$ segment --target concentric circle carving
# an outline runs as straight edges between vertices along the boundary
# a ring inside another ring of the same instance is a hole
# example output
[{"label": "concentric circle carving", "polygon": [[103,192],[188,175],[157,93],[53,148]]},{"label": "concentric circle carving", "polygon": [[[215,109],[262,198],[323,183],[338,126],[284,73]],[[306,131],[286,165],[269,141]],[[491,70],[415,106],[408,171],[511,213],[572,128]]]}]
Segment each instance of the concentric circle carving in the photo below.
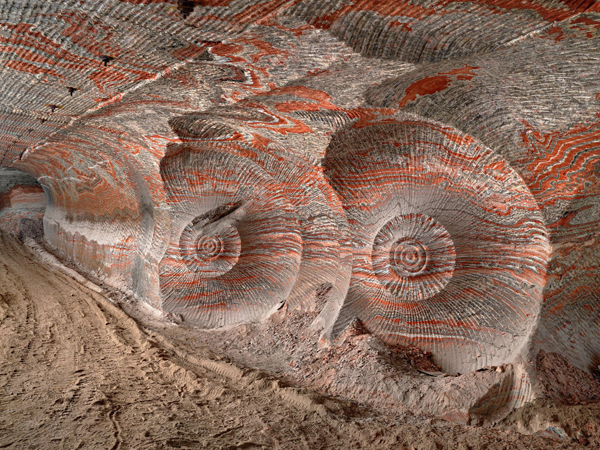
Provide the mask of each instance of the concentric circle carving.
[{"label": "concentric circle carving", "polygon": [[223,251],[224,246],[222,241],[219,236],[201,236],[198,241],[197,245],[198,253],[201,259],[207,261],[211,261],[219,257],[219,256]]},{"label": "concentric circle carving", "polygon": [[420,274],[427,268],[428,248],[418,240],[407,238],[401,238],[393,244],[390,253],[390,263],[393,270],[400,276],[404,278],[408,278],[416,276]]},{"label": "concentric circle carving", "polygon": [[184,229],[179,242],[180,254],[182,259],[188,267],[200,277],[208,278],[222,275],[232,269],[238,261],[241,250],[241,238],[236,228],[232,226],[223,226],[219,229],[207,231],[197,225],[203,221],[197,218]]},{"label": "concentric circle carving", "polygon": [[255,319],[263,316],[274,307],[287,299],[297,279],[303,251],[301,226],[294,208],[284,194],[282,187],[262,168],[249,159],[240,156],[228,147],[207,146],[203,147],[184,147],[163,159],[161,170],[173,213],[171,243],[160,265],[160,279],[164,310],[184,315],[187,321],[209,328]]},{"label": "concentric circle carving", "polygon": [[373,270],[382,285],[396,297],[405,301],[420,301],[428,299],[443,289],[453,276],[456,255],[454,245],[450,236],[444,227],[433,219],[423,214],[413,214],[402,216],[396,216],[382,227],[375,237],[372,252],[372,262]]},{"label": "concentric circle carving", "polygon": [[500,157],[471,138],[451,128],[423,120],[412,118],[402,122],[364,126],[339,133],[332,141],[324,161],[325,172],[343,204],[351,228],[354,254],[351,284],[336,326],[339,331],[356,317],[372,332],[389,344],[413,344],[430,351],[445,370],[462,372],[512,360],[525,345],[539,315],[549,250],[548,238],[537,203],[517,173]]}]

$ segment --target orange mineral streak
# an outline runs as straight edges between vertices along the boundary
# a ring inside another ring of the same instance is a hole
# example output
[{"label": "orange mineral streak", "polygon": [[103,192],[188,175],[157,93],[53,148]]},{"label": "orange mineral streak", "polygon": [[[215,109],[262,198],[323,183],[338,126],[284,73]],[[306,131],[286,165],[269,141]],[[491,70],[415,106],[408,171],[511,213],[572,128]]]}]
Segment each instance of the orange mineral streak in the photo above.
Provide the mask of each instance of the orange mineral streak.
[{"label": "orange mineral streak", "polygon": [[242,45],[238,44],[228,44],[220,43],[211,48],[211,52],[215,55],[229,58],[229,62],[237,62],[244,63],[246,62],[244,58],[239,56],[234,56],[242,53],[244,49]]},{"label": "orange mineral streak", "polygon": [[331,13],[319,16],[314,25],[320,28],[328,28],[337,20],[352,12],[359,11],[369,11],[377,13],[383,16],[394,16],[409,17],[415,19],[422,19],[429,16],[443,14],[438,9],[430,7],[426,7],[406,2],[399,2],[396,0],[383,0],[379,1],[367,0],[355,0],[346,3]]},{"label": "orange mineral streak", "polygon": [[249,108],[255,108],[267,114],[274,121],[264,122],[253,121],[247,124],[249,127],[259,129],[267,129],[284,135],[291,134],[300,134],[313,132],[311,128],[300,120],[287,116],[271,113],[260,103],[253,101],[243,101],[239,104]]},{"label": "orange mineral streak", "polygon": [[128,81],[137,82],[153,78],[153,74],[137,70],[110,67],[103,67],[89,75],[89,79],[95,83],[100,92],[104,92],[114,86],[118,86],[118,85]]},{"label": "orange mineral streak", "polygon": [[28,206],[38,204],[44,205],[45,201],[45,196],[42,188],[35,186],[16,186],[8,192],[0,195],[0,211],[4,208],[18,207],[19,205]]},{"label": "orange mineral streak", "polygon": [[397,110],[388,108],[371,108],[367,109],[359,108],[348,112],[348,117],[353,118],[358,118],[358,121],[354,125],[355,128],[361,128],[373,125],[373,124],[392,123],[396,121],[392,116],[397,113]]},{"label": "orange mineral streak", "polygon": [[328,110],[343,110],[331,102],[332,98],[327,94],[321,91],[315,90],[302,86],[288,86],[272,90],[259,97],[271,97],[287,95],[292,96],[296,96],[300,100],[290,100],[285,102],[275,103],[274,107],[279,111],[285,113],[292,113],[296,111],[317,111],[321,109]]},{"label": "orange mineral streak", "polygon": [[[552,8],[534,0],[442,0],[431,3],[426,6],[417,5],[409,1],[386,0],[377,1],[371,0],[355,0],[347,2],[342,6],[326,14],[322,14],[312,21],[313,25],[319,28],[328,29],[337,21],[350,13],[362,11],[368,11],[384,17],[401,17],[406,20],[392,22],[394,27],[401,27],[410,32],[412,28],[410,25],[431,16],[441,16],[453,13],[456,10],[449,6],[458,3],[474,4],[484,8],[488,14],[502,14],[508,11],[534,11],[545,21],[557,21],[564,20],[587,10],[591,11],[598,10],[598,4],[594,5],[594,0],[580,1],[566,1],[561,3],[560,7]],[[406,19],[412,19],[407,24]]]},{"label": "orange mineral streak", "polygon": [[260,24],[264,21],[266,22],[283,7],[290,4],[290,0],[272,0],[261,3],[250,4],[250,6],[246,7],[242,12],[231,17],[233,22],[248,24],[256,23]]},{"label": "orange mineral streak", "polygon": [[536,0],[444,0],[438,3],[439,7],[444,7],[453,3],[457,3],[461,2],[468,3],[474,3],[482,6],[488,8],[490,12],[501,14],[505,10],[529,10],[534,11],[540,15],[545,21],[558,21],[567,19],[576,14],[586,11],[590,6],[594,4],[594,0],[580,1],[582,0],[566,0],[561,2],[561,6],[554,8],[547,6]]},{"label": "orange mineral streak", "polygon": [[255,63],[259,62],[261,59],[270,56],[287,55],[290,53],[282,50],[267,42],[255,37],[241,40],[239,41],[243,43],[249,44],[255,47],[258,51],[249,55],[252,62]]},{"label": "orange mineral streak", "polygon": [[566,37],[564,31],[561,27],[556,26],[552,26],[547,30],[545,32],[546,35],[557,43],[565,39],[566,39]]},{"label": "orange mineral streak", "polygon": [[571,20],[570,24],[576,25],[574,24],[582,24],[590,26],[597,29],[600,29],[600,20],[594,19],[590,17],[578,17]]},{"label": "orange mineral streak", "polygon": [[454,80],[471,81],[476,74],[472,72],[480,67],[464,65],[466,67],[451,70],[447,72],[440,73],[434,76],[426,77],[412,84],[406,89],[403,97],[398,105],[401,109],[409,103],[421,96],[430,95],[443,91],[451,85]]},{"label": "orange mineral streak", "polygon": [[[521,134],[526,144],[533,150],[529,153],[535,158],[526,166],[526,180],[532,193],[542,208],[556,203],[559,199],[572,200],[592,195],[600,195],[600,175],[597,168],[600,163],[600,121],[593,124],[582,124],[574,127],[570,130],[542,134],[529,128]],[[598,182],[589,184],[585,182],[594,179]],[[530,126],[525,122],[525,127]]]}]

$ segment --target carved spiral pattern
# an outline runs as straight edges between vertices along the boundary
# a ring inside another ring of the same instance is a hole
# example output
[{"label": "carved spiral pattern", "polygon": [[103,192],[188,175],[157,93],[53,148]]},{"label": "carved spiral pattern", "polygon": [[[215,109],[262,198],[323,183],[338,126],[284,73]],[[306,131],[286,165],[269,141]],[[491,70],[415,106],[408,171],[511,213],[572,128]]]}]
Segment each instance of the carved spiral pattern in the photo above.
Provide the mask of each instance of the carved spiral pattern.
[{"label": "carved spiral pattern", "polygon": [[274,307],[287,299],[294,285],[301,262],[302,242],[300,226],[294,209],[282,193],[281,187],[266,172],[251,161],[233,154],[226,148],[204,146],[200,148],[188,147],[178,149],[163,159],[162,172],[173,209],[178,214],[173,214],[171,245],[161,263],[160,271],[163,307],[166,311],[182,314],[188,321],[204,327],[216,327],[260,317]]},{"label": "carved spiral pattern", "polygon": [[232,269],[238,261],[241,249],[241,238],[236,228],[227,225],[220,230],[204,230],[201,225],[201,218],[197,218],[185,228],[181,236],[179,245],[181,257],[188,267],[200,277],[210,278],[220,276]]},{"label": "carved spiral pattern", "polygon": [[197,248],[201,259],[205,261],[211,261],[219,257],[223,250],[223,242],[219,236],[201,236],[198,241]]},{"label": "carved spiral pattern", "polygon": [[[43,220],[45,241],[109,284],[200,326],[213,327],[261,318],[284,300],[291,309],[318,312],[325,332],[334,334],[356,317],[388,343],[412,343],[432,351],[444,369],[462,371],[510,360],[527,341],[526,358],[537,351],[562,352],[580,369],[597,368],[600,330],[600,151],[599,1],[470,2],[373,0],[280,2],[200,2],[182,27],[182,9],[164,1],[53,2],[8,0],[0,11],[0,38],[8,54],[0,85],[4,105],[1,124],[2,165],[23,170],[39,179],[47,199]],[[41,194],[13,186],[0,197],[0,227],[18,232],[22,218],[41,220]],[[547,230],[551,233],[552,259],[548,262]],[[456,126],[461,133],[427,120]],[[191,145],[172,150],[173,141]],[[7,176],[0,174],[0,192]]]},{"label": "carved spiral pattern", "polygon": [[382,285],[398,298],[408,302],[412,301],[416,302],[425,300],[436,294],[445,287],[452,277],[456,255],[452,240],[448,232],[438,223],[433,219],[422,214],[398,216],[387,222],[377,234],[374,241],[372,253],[373,270]]},{"label": "carved spiral pattern", "polygon": [[355,318],[361,319],[367,329],[392,345],[411,343],[430,350],[445,369],[461,372],[508,359],[523,347],[539,313],[548,251],[547,237],[536,203],[516,173],[500,157],[455,130],[423,121],[408,121],[392,124],[368,126],[339,134],[331,143],[325,161],[326,173],[344,205],[353,234],[354,258],[352,281],[337,324],[340,329]]},{"label": "carved spiral pattern", "polygon": [[[317,326],[326,329],[331,326],[346,294],[351,274],[351,245],[346,218],[338,198],[321,171],[301,152],[295,152],[257,133],[249,125],[278,124],[281,120],[266,108],[246,107],[220,107],[210,111],[185,115],[171,119],[170,124],[183,139],[196,139],[196,147],[186,150],[186,154],[205,154],[207,150],[232,156],[225,164],[233,164],[230,169],[236,174],[245,172],[237,166],[255,168],[273,187],[272,195],[276,194],[288,203],[288,210],[269,209],[268,213],[274,217],[287,211],[297,220],[302,240],[301,259],[298,271],[286,279],[286,283],[293,286],[287,298],[279,297],[279,305],[284,300],[290,310],[320,311],[329,319],[320,320]],[[223,240],[224,234],[218,235],[223,241],[224,252],[212,261],[212,251],[206,252],[204,246],[200,251],[205,259],[199,258],[197,240],[200,235],[218,237],[214,233],[207,234],[202,217],[196,217],[185,229],[179,242],[180,252],[189,269],[198,274],[219,275],[213,269],[216,264],[219,270],[226,270],[234,264],[237,252],[231,239]],[[161,172],[167,188],[174,199],[186,194],[178,187],[177,169],[188,171],[185,159],[175,164],[172,156],[167,156]],[[191,202],[180,202],[173,215],[177,222],[190,215],[196,206]],[[222,312],[222,320],[213,320],[213,324],[230,324],[233,319],[226,306]],[[241,181],[241,190],[252,191],[258,188]],[[170,281],[163,277],[163,286],[175,285],[176,280]],[[211,184],[215,190],[220,190],[216,178]],[[175,307],[175,302],[168,301],[163,308]],[[220,247],[217,242],[210,241],[210,249]],[[192,181],[192,190],[198,190],[197,181]],[[218,307],[210,311],[215,317],[219,314]],[[242,258],[246,243],[242,242]],[[199,171],[197,177],[205,176]],[[207,256],[211,263],[205,262]]]}]

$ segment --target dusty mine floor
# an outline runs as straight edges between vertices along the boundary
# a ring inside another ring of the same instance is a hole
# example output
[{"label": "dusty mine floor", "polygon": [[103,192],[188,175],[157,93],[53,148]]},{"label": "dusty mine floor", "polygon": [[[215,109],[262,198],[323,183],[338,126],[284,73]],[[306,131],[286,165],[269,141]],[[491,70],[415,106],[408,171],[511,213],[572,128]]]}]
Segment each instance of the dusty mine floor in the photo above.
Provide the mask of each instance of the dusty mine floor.
[{"label": "dusty mine floor", "polygon": [[[415,416],[406,411],[381,411],[354,402],[291,387],[295,377],[250,368],[252,361],[233,362],[194,340],[186,345],[171,336],[177,335],[177,327],[167,322],[160,328],[160,318],[133,319],[110,299],[57,270],[40,263],[26,247],[10,237],[0,234],[0,448],[21,449],[103,449],[224,448],[323,449],[327,448],[428,449],[593,448],[594,442],[559,441],[521,434],[508,427],[492,428],[459,425]],[[526,421],[543,413],[572,420],[574,416],[598,422],[598,407],[560,407],[540,403],[524,409],[505,420],[507,424]]]}]

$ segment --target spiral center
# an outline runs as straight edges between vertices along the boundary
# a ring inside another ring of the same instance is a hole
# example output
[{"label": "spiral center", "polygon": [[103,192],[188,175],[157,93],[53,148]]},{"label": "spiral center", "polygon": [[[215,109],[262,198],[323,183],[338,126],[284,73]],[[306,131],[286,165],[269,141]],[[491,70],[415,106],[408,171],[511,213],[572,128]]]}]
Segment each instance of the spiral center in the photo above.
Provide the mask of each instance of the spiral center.
[{"label": "spiral center", "polygon": [[456,259],[456,254],[452,238],[444,226],[439,223],[434,219],[423,214],[408,214],[400,216],[395,216],[382,227],[374,238],[371,254],[371,262],[374,273],[385,288],[395,296],[405,302],[419,302],[432,297],[442,290],[453,276]]},{"label": "spiral center", "polygon": [[427,263],[427,249],[422,243],[414,239],[404,238],[395,242],[390,250],[390,263],[393,269],[399,272],[406,276],[414,276],[426,269]]},{"label": "spiral center", "polygon": [[206,261],[210,261],[216,259],[223,252],[224,246],[222,241],[219,236],[202,236],[198,241],[197,245],[197,249],[199,257]]}]

